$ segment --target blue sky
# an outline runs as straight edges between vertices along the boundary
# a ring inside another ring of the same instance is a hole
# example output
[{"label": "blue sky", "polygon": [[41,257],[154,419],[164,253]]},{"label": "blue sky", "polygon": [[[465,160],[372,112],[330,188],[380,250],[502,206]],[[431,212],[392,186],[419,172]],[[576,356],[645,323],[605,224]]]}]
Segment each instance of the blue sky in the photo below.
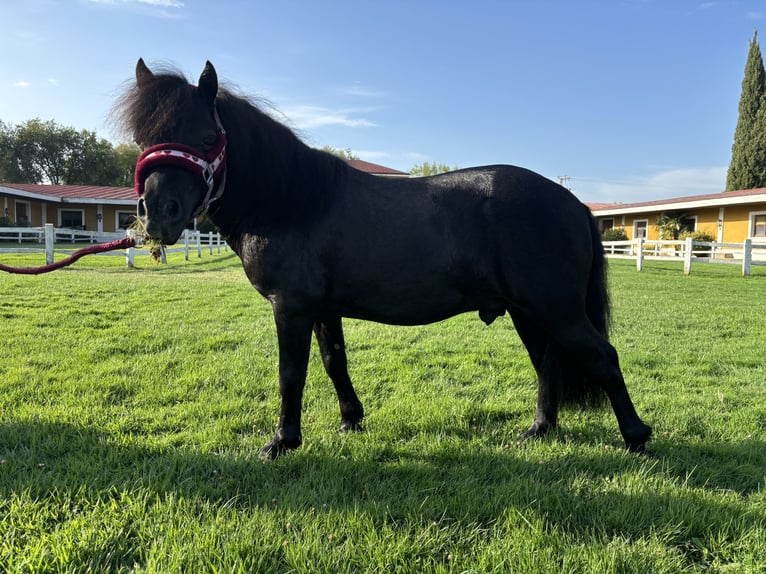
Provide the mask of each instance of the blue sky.
[{"label": "blue sky", "polygon": [[765,0],[478,0],[474,1],[376,0],[216,0],[27,0],[1,3],[0,51],[5,55],[0,77],[0,121],[19,123],[35,117],[95,132],[116,142],[121,138],[106,121],[117,92],[133,75],[136,59],[173,64],[195,81],[207,59],[214,63],[220,78],[244,92],[265,98],[309,145],[350,148],[363,159],[403,170],[427,160],[465,167],[497,162],[525,166],[555,180],[567,175],[567,184],[583,201],[634,201],[723,191],[749,42],[757,28],[766,28]]}]

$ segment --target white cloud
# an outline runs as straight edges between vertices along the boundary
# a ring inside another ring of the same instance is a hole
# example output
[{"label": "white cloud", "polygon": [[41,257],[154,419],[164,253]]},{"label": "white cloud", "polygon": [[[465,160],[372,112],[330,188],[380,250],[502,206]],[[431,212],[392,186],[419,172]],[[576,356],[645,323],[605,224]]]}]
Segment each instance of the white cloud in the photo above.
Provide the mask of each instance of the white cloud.
[{"label": "white cloud", "polygon": [[305,106],[294,106],[283,108],[282,113],[289,121],[293,125],[299,129],[310,129],[334,125],[356,128],[360,128],[375,127],[375,123],[364,118],[355,117],[356,114],[364,112],[357,110],[334,110],[318,106],[303,105]]},{"label": "white cloud", "polygon": [[142,4],[166,8],[181,8],[184,6],[184,2],[177,0],[87,0],[93,3],[114,5],[117,4]]},{"label": "white cloud", "polygon": [[621,181],[611,181],[588,178],[573,177],[571,183],[574,192],[583,201],[599,202],[630,203],[695,195],[718,193],[725,191],[727,166],[711,167],[685,168],[661,171],[644,177]]},{"label": "white cloud", "polygon": [[679,169],[661,172],[651,176],[648,180],[649,185],[658,189],[675,190],[683,190],[691,194],[717,193],[725,191],[725,183],[728,166],[720,166],[718,167],[707,167]]},{"label": "white cloud", "polygon": [[430,161],[430,157],[428,155],[418,152],[408,152],[402,155],[406,160],[410,161],[414,164],[420,164],[427,161]]},{"label": "white cloud", "polygon": [[338,90],[338,93],[349,96],[361,98],[381,99],[387,97],[386,92],[363,86],[359,83],[355,83],[351,85],[343,87]]},{"label": "white cloud", "polygon": [[391,154],[387,152],[383,151],[363,150],[353,150],[356,155],[361,159],[366,161],[375,162],[384,161],[391,158]]},{"label": "white cloud", "polygon": [[[180,8],[184,6],[184,3],[178,0],[132,0],[139,3],[146,4],[163,7]],[[128,0],[126,1],[132,1]]]},{"label": "white cloud", "polygon": [[50,86],[57,86],[59,85],[59,81],[57,79],[53,78],[49,78],[47,81]]},{"label": "white cloud", "polygon": [[32,84],[30,82],[23,80],[14,83],[13,86],[19,88],[27,88],[31,87]]}]

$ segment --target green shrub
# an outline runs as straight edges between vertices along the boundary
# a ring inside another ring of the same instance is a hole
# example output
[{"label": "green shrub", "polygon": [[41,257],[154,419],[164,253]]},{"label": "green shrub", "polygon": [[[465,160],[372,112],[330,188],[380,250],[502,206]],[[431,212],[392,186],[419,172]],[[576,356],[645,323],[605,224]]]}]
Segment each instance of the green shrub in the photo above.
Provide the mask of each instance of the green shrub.
[{"label": "green shrub", "polygon": [[695,231],[688,231],[681,234],[679,238],[680,240],[684,240],[688,237],[692,237],[693,241],[708,242],[713,242],[717,240],[713,235],[708,232],[704,230],[697,230]]},{"label": "green shrub", "polygon": [[612,228],[606,230],[602,232],[602,241],[624,241],[629,239],[623,228]]},{"label": "green shrub", "polygon": [[[711,234],[704,230],[697,230],[695,231],[688,231],[682,232],[679,236],[679,240],[685,241],[687,237],[691,237],[694,242],[713,242],[717,239]],[[699,246],[694,249],[695,252],[706,252],[704,253],[698,253],[698,256],[704,257],[708,256],[712,248],[709,246]]]}]

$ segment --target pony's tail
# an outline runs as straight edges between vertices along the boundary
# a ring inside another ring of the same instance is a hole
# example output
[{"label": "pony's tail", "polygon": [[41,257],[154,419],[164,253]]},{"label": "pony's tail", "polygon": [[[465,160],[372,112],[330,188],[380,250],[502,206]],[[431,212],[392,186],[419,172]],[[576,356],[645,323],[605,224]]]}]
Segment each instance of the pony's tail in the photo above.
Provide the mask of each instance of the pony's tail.
[{"label": "pony's tail", "polygon": [[[591,238],[592,260],[586,295],[586,313],[589,320],[596,329],[607,341],[609,337],[611,306],[607,281],[607,264],[597,223],[586,206]],[[563,376],[568,380],[564,380],[562,403],[584,407],[602,407],[606,401],[606,396],[603,390],[596,382],[589,379],[572,368],[564,370]]]},{"label": "pony's tail", "polygon": [[609,335],[611,312],[611,304],[608,290],[607,275],[607,266],[600,234],[596,221],[588,209],[593,258],[587,290],[586,307],[586,312],[589,319],[598,332],[608,340]]}]

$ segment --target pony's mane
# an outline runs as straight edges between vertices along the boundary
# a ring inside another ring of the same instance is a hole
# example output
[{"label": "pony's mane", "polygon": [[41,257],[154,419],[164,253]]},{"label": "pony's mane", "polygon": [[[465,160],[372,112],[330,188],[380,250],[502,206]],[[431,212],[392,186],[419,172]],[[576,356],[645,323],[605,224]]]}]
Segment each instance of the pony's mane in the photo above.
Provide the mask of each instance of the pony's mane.
[{"label": "pony's mane", "polygon": [[[219,85],[216,106],[227,133],[228,144],[227,189],[237,189],[237,205],[225,210],[221,201],[211,213],[217,221],[247,217],[247,207],[252,205],[258,217],[268,218],[270,224],[283,225],[298,221],[305,222],[317,216],[331,203],[340,182],[350,168],[346,162],[328,153],[310,148],[289,128],[261,109],[255,99],[227,86]],[[128,134],[140,145],[167,141],[177,124],[192,108],[192,89],[185,76],[173,68],[164,68],[146,80],[140,90],[135,82],[127,87],[112,109],[113,122],[123,133]]]},{"label": "pony's mane", "polygon": [[[255,205],[255,213],[271,226],[284,226],[293,223],[304,225],[320,216],[332,203],[343,180],[351,168],[345,161],[329,153],[308,147],[293,130],[262,109],[260,101],[225,86],[219,86],[216,105],[229,140],[228,148],[231,182],[241,190],[239,209],[245,205]],[[226,218],[234,218],[242,214],[228,212]],[[215,209],[211,213],[216,221],[221,219]]]},{"label": "pony's mane", "polygon": [[112,110],[112,120],[122,134],[128,135],[139,145],[144,146],[151,142],[166,140],[178,121],[191,103],[191,91],[189,83],[182,73],[174,69],[166,67],[155,73],[152,78],[147,79],[143,89],[139,89],[137,83],[133,80],[125,89]]}]

